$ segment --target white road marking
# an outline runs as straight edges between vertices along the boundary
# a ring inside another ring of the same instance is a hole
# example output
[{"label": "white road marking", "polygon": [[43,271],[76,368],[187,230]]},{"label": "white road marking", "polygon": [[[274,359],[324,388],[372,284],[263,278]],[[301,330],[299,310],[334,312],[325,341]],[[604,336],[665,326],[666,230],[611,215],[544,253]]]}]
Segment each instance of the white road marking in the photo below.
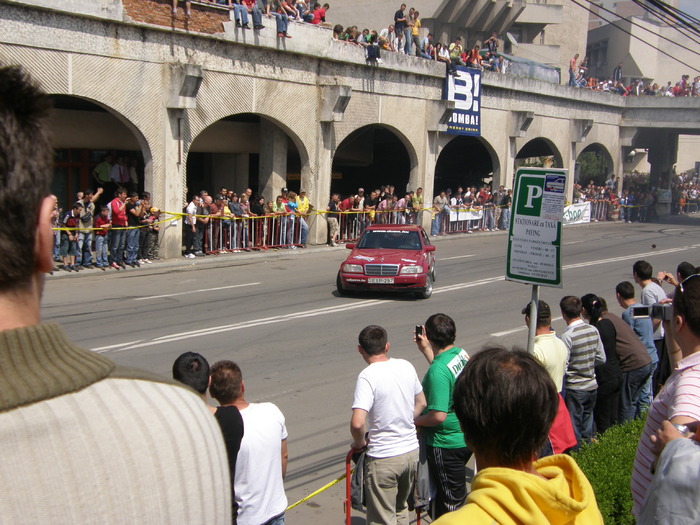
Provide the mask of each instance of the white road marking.
[{"label": "white road marking", "polygon": [[455,259],[468,258],[476,256],[476,254],[469,254],[471,255],[466,255],[456,256],[444,258],[439,258],[438,261],[442,261],[451,260]]},{"label": "white road marking", "polygon": [[577,244],[585,242],[588,242],[585,240],[580,240],[578,241],[573,241],[564,243],[564,245],[570,245]]},{"label": "white road marking", "polygon": [[226,286],[206,289],[202,289],[190,291],[180,292],[169,294],[133,298],[133,300],[138,301],[148,300],[162,298],[172,297],[197,293],[216,291],[235,288],[241,287],[252,286],[262,284],[258,282],[249,283]]},{"label": "white road marking", "polygon": [[[142,340],[91,349],[97,352],[113,351],[118,352],[179,341],[196,337],[291,321],[305,318],[344,312],[384,302],[378,299],[372,299],[349,303],[344,303],[333,306],[258,319],[214,327],[167,335],[148,341]],[[664,250],[659,250],[594,261],[564,265],[564,270],[610,263],[684,251],[699,248],[700,244]],[[433,294],[443,293],[492,283],[505,280],[503,275],[434,289]],[[496,333],[491,336],[507,335],[510,331]],[[513,331],[524,330],[525,326],[516,329]],[[260,283],[249,283],[251,285]]]},{"label": "white road marking", "polygon": [[[520,331],[528,329],[528,327],[524,325],[510,330],[489,334],[491,335],[489,336],[495,337],[499,337],[512,334]],[[563,319],[562,317],[552,318],[552,322],[561,320]]]}]

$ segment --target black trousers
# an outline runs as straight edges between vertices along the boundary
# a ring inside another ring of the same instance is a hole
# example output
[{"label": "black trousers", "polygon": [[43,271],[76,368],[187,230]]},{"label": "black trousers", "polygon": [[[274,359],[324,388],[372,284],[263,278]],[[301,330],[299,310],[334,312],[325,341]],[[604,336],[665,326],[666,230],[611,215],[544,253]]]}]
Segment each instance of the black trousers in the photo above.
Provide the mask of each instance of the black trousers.
[{"label": "black trousers", "polygon": [[427,453],[428,464],[432,480],[436,489],[436,496],[433,511],[433,519],[459,508],[464,504],[467,495],[466,482],[467,473],[466,464],[471,456],[471,451],[466,447],[454,449],[449,449],[427,446]]}]

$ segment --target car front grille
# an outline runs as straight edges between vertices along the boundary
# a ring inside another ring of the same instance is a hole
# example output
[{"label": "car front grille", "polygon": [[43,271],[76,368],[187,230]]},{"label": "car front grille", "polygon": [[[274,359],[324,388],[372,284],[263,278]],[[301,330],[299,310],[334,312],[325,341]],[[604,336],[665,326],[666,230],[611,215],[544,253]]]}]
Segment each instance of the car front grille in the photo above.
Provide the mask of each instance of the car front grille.
[{"label": "car front grille", "polygon": [[365,274],[369,276],[394,276],[398,275],[399,269],[399,265],[389,264],[366,264],[365,267]]}]

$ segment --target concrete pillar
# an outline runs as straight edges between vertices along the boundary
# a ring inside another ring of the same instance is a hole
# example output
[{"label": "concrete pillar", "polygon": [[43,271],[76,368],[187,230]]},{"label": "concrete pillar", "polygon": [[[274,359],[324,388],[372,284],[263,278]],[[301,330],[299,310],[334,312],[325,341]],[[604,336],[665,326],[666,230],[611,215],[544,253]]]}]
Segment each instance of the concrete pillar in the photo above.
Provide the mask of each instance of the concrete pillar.
[{"label": "concrete pillar", "polygon": [[[159,203],[163,210],[177,213],[183,211],[185,197],[184,192],[185,188],[184,161],[186,154],[183,150],[183,144],[180,138],[182,134],[183,120],[183,112],[169,110],[165,119],[166,121],[163,127],[163,165],[164,175],[161,188],[153,188],[152,194],[160,196]],[[159,235],[160,239],[159,254],[161,258],[172,258],[181,256],[182,242],[182,217],[162,224]]]},{"label": "concrete pillar", "polygon": [[[428,131],[427,136],[425,163],[426,168],[421,181],[420,177],[411,173],[410,186],[414,191],[419,187],[423,187],[423,195],[424,201],[423,208],[431,208],[434,197],[435,170],[441,149],[441,133],[438,131]],[[429,233],[433,214],[429,211],[424,211],[421,215],[421,224],[425,230]]]},{"label": "concrete pillar", "polygon": [[287,165],[287,137],[285,133],[274,124],[264,118],[260,118],[260,150],[259,173],[259,187],[266,200],[274,200],[280,194],[280,190],[286,185]]},{"label": "concrete pillar", "polygon": [[502,179],[505,182],[501,182],[508,188],[513,189],[515,173],[515,160],[517,153],[516,137],[508,137],[504,159],[504,164]]},{"label": "concrete pillar", "polygon": [[[651,167],[650,176],[650,185],[660,189],[670,189],[671,185],[671,177],[673,170],[673,166],[676,162],[678,147],[678,133],[669,131],[658,131],[658,139],[653,141],[648,150],[648,161]],[[670,214],[671,202],[659,202],[657,205],[657,214],[661,216]]]},{"label": "concrete pillar", "polygon": [[[302,167],[302,186],[309,193],[308,197],[314,210],[324,212],[330,199],[332,164],[333,155],[336,149],[335,138],[335,124],[331,122],[320,122],[317,138],[315,171],[315,177],[309,177],[309,181]],[[311,214],[308,219],[309,231],[308,243],[316,245],[328,243],[328,226],[325,216],[322,212],[321,214]]]}]

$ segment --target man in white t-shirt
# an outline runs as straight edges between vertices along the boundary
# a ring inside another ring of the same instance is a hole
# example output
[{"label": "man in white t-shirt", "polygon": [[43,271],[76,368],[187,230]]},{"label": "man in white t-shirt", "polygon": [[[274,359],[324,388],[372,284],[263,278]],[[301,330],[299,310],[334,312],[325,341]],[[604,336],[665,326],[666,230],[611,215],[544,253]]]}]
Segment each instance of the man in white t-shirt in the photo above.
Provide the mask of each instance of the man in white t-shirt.
[{"label": "man in white t-shirt", "polygon": [[237,525],[283,525],[287,502],[283,482],[286,472],[288,458],[287,449],[287,433],[284,416],[276,405],[269,403],[247,403],[244,397],[245,389],[240,368],[235,362],[223,360],[216,363],[211,367],[211,378],[210,393],[223,405],[238,407],[243,420],[244,432],[237,458],[235,469],[235,499],[239,506]]},{"label": "man in white t-shirt", "polygon": [[[410,492],[418,461],[418,441],[413,420],[426,406],[425,396],[413,365],[406,360],[388,358],[389,345],[386,331],[378,325],[369,325],[360,332],[358,350],[368,365],[358,376],[355,389],[351,422],[352,448],[358,450],[366,448],[364,483],[368,524],[408,523],[408,510],[406,502]],[[367,439],[364,433],[367,426]]]},{"label": "man in white t-shirt", "polygon": [[[555,384],[558,392],[561,393],[563,389],[563,384],[568,358],[568,349],[561,339],[557,337],[555,332],[551,328],[551,310],[548,304],[544,301],[538,300],[536,331],[533,354],[547,371]],[[525,316],[525,322],[528,327],[530,323],[530,302],[522,311]]]}]

